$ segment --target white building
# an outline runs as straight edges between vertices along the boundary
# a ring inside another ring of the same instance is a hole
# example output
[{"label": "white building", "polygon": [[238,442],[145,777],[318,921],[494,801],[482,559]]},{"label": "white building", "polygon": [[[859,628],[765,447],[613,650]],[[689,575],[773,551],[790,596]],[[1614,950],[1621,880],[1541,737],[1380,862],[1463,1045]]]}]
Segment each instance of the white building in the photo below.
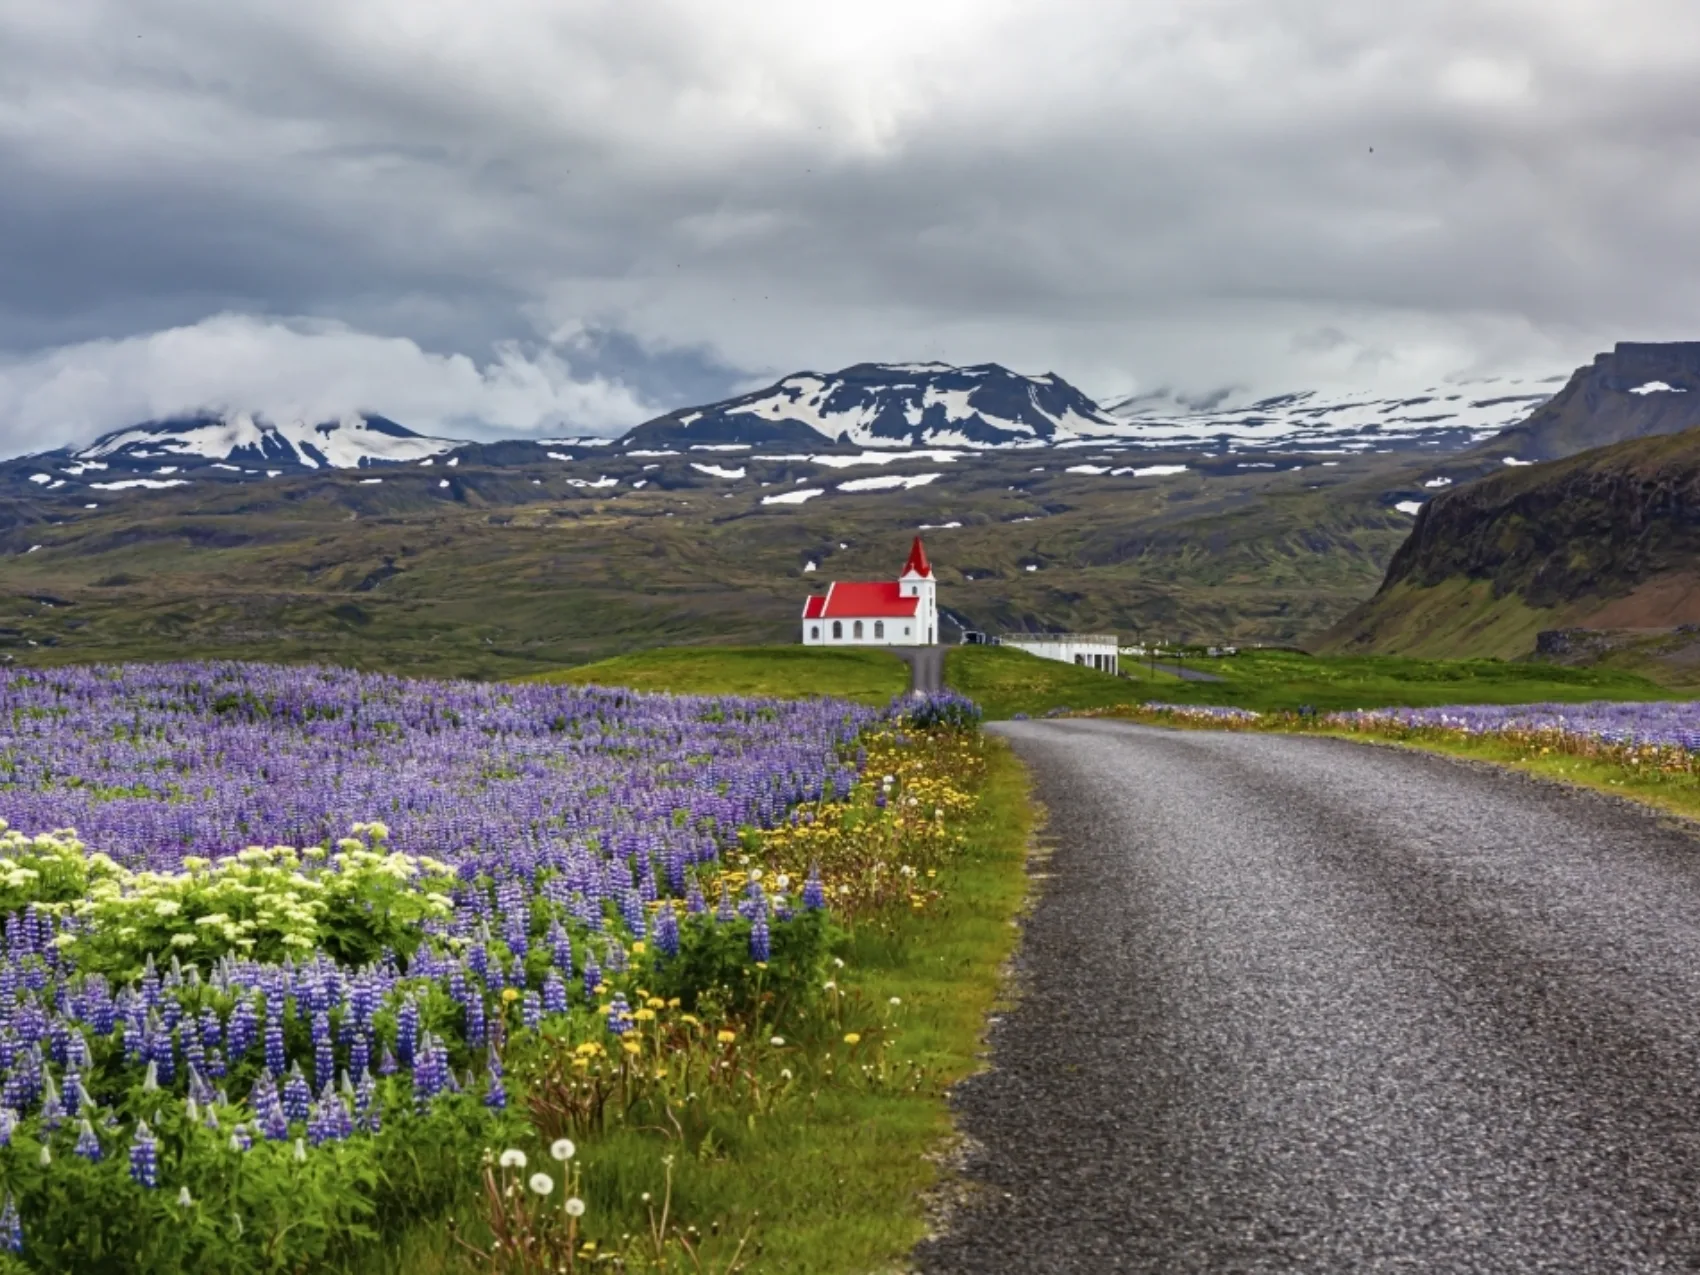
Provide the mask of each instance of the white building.
[{"label": "white building", "polygon": [[824,593],[809,597],[802,612],[802,640],[805,645],[869,645],[902,646],[937,644],[939,623],[935,579],[920,538],[916,537],[899,579],[893,582],[832,582]]},{"label": "white building", "polygon": [[997,641],[1000,645],[1018,648],[1038,657],[1082,666],[1113,674],[1119,671],[1119,643],[1117,634],[1017,634],[1001,636]]}]

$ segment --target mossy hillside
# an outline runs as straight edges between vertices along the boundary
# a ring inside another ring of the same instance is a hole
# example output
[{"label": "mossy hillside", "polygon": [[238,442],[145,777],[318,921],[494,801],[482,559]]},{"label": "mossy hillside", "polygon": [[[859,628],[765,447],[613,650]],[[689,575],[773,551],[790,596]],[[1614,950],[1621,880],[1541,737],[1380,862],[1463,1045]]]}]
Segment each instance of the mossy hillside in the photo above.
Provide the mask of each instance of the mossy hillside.
[{"label": "mossy hillside", "polygon": [[[987,630],[1079,629],[1155,633],[1167,639],[1291,641],[1330,624],[1372,591],[1411,524],[1390,502],[1421,491],[1422,459],[1366,455],[1327,467],[1311,458],[1281,458],[1282,470],[1240,470],[1232,458],[1186,457],[1188,473],[1140,478],[1065,472],[1085,456],[1021,453],[883,464],[880,474],[939,472],[937,482],[909,491],[840,493],[834,484],[870,471],[746,457],[744,481],[706,477],[682,457],[652,460],[604,456],[528,469],[387,470],[380,486],[343,473],[104,495],[95,511],[30,491],[0,515],[0,651],[24,664],[218,657],[324,662],[401,673],[511,678],[667,645],[791,643],[802,599],[828,579],[889,579],[921,524],[962,523],[926,534],[948,620]],[[764,506],[761,499],[801,482],[829,490],[805,505]],[[605,472],[621,479],[617,489],[570,488]]]}]

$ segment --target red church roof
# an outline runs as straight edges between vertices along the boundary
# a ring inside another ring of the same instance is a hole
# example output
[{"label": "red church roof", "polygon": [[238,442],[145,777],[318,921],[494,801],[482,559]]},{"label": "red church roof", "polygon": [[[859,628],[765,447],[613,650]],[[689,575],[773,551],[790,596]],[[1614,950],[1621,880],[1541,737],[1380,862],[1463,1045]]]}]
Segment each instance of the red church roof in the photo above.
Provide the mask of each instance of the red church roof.
[{"label": "red church roof", "polygon": [[909,555],[901,574],[905,576],[913,574],[923,577],[932,577],[932,571],[921,538],[917,535],[913,541]]},{"label": "red church roof", "polygon": [[808,599],[803,616],[804,620],[847,618],[901,618],[916,616],[919,599],[913,596],[903,596],[897,582],[833,582],[825,595],[814,595]]}]

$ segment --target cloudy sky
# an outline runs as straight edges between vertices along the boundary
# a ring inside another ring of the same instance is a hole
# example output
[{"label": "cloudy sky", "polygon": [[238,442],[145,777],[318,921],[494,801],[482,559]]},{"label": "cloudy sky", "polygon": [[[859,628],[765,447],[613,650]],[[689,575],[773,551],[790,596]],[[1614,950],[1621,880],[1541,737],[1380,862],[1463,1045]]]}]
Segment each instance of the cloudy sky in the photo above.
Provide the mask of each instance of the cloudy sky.
[{"label": "cloudy sky", "polygon": [[983,361],[1060,374],[1098,397],[1164,388],[1187,396],[1325,386],[1419,387],[1441,377],[1563,371],[1619,339],[1700,339],[1700,4],[1688,0],[501,0],[0,0],[0,452],[49,447],[143,418],[204,406],[319,418],[348,410],[380,411],[417,428],[470,435],[614,429],[789,372],[877,359]]}]

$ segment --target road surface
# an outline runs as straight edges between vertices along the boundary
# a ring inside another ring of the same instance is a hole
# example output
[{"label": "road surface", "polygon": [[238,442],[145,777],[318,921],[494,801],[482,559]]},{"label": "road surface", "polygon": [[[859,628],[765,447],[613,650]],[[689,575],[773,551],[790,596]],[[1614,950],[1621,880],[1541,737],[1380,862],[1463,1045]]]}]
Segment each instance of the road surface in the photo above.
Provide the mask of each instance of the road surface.
[{"label": "road surface", "polygon": [[1681,826],[1626,803],[1435,757],[1318,738],[1176,731],[1081,719],[999,725],[1034,772],[1053,848],[1018,962],[1019,1001],[991,1030],[993,1069],[958,1090],[959,1117],[970,1142],[965,1196],[916,1258],[925,1272],[1636,1272],[1700,1270],[1700,840]]},{"label": "road surface", "polygon": [[910,693],[933,693],[942,690],[945,647],[937,645],[927,646],[891,648],[892,652],[910,666],[910,688]]}]

